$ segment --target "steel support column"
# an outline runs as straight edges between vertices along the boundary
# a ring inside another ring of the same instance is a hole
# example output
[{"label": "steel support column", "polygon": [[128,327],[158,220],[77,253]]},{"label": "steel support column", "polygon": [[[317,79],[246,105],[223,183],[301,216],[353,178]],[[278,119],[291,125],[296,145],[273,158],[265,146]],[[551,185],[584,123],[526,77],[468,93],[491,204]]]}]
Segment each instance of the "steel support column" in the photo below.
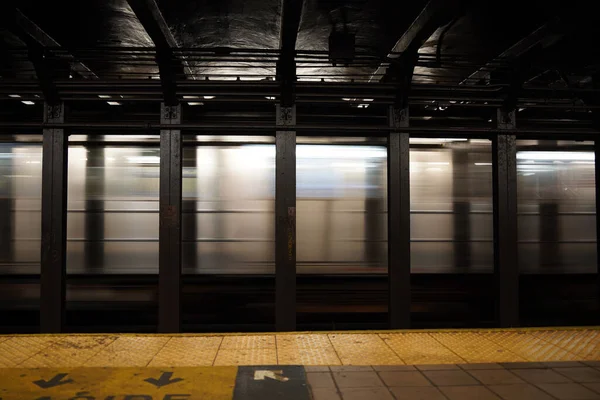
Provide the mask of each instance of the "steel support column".
[{"label": "steel support column", "polygon": [[[182,140],[181,131],[176,129],[160,131],[160,205],[159,238],[159,308],[158,331],[162,333],[180,332],[181,320],[181,240],[182,168]],[[181,106],[168,106],[161,103],[161,124],[179,124],[181,120]]]},{"label": "steel support column", "polygon": [[[296,131],[276,131],[276,185],[275,208],[276,226],[275,230],[276,290],[276,331],[294,331],[296,327]],[[276,122],[278,126],[295,125],[296,121],[296,111],[295,106],[287,107],[276,105]]]},{"label": "steel support column", "polygon": [[599,316],[600,306],[600,140],[595,140],[595,160],[594,164],[595,172],[595,190],[596,212],[596,235],[597,279],[597,285],[598,283],[597,292],[597,316]]},{"label": "steel support column", "polygon": [[497,312],[500,327],[513,327],[519,325],[519,275],[517,255],[517,180],[516,157],[516,136],[505,131],[515,130],[516,126],[514,110],[510,111],[498,110],[497,121],[499,131],[493,141],[493,194],[494,216],[494,262],[497,293]]},{"label": "steel support column", "polygon": [[388,310],[390,329],[408,328],[410,324],[411,289],[410,280],[410,197],[409,164],[409,132],[401,132],[402,128],[408,127],[408,107],[403,108],[389,107],[389,120],[390,126],[398,130],[388,133],[388,169],[388,249],[389,301]]},{"label": "steel support column", "polygon": [[[66,274],[66,252],[67,168],[68,140],[64,129],[43,129],[42,203],[42,230],[41,271],[40,282],[41,286],[40,303],[40,330],[44,333],[62,333],[65,320]],[[47,103],[44,106],[44,122],[51,123],[64,123],[64,104],[60,102],[52,105]]]}]

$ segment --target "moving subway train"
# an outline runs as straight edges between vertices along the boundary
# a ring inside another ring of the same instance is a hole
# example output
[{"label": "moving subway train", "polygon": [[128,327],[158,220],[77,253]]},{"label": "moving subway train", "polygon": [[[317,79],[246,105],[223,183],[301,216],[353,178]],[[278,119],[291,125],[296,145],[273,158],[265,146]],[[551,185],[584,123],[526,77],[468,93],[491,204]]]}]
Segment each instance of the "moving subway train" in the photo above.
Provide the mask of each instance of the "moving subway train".
[{"label": "moving subway train", "polygon": [[[184,311],[192,330],[209,321],[220,330],[240,314],[244,324],[263,327],[271,322],[274,263],[275,146],[271,137],[197,137],[186,138],[183,165],[183,248],[184,298]],[[317,327],[376,326],[385,320],[386,305],[387,241],[386,143],[376,138],[297,138],[297,256],[299,321],[309,328]],[[132,304],[150,310],[156,303],[156,276],[158,272],[159,147],[156,136],[104,136],[100,140],[74,135],[70,137],[68,168],[67,268],[69,276],[68,301],[73,327],[90,309],[135,309]],[[411,210],[411,271],[413,275],[413,311],[418,315],[432,315],[431,324],[439,318],[485,325],[493,316],[492,178],[491,141],[482,139],[459,139],[411,138],[410,166]],[[571,276],[578,281],[596,270],[594,155],[591,142],[518,141],[518,184],[519,266],[523,279],[522,291],[530,285],[543,292],[532,302],[525,302],[525,310],[541,297],[552,297],[553,286],[544,276]],[[0,264],[2,303],[33,311],[39,302],[41,178],[41,137],[14,137],[13,141],[0,144],[0,234],[2,238]],[[209,312],[198,310],[197,302],[220,304]],[[232,308],[228,321],[218,309]]]}]

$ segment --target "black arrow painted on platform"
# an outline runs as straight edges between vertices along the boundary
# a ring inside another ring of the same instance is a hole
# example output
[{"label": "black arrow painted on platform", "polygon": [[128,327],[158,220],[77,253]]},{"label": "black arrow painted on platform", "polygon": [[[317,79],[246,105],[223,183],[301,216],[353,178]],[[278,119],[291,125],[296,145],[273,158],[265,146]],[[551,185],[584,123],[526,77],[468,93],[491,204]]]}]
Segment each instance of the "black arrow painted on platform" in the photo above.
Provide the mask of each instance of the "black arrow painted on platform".
[{"label": "black arrow painted on platform", "polygon": [[173,372],[163,372],[159,378],[160,379],[148,378],[143,381],[145,381],[156,386],[156,387],[160,387],[164,386],[184,380],[181,378],[177,378],[171,379]]},{"label": "black arrow painted on platform", "polygon": [[60,373],[62,374],[58,374],[49,380],[47,381],[43,380],[39,380],[32,382],[41,388],[45,389],[57,386],[64,384],[73,382],[73,380],[71,379],[67,379],[63,381],[62,379],[68,375],[67,373]]}]

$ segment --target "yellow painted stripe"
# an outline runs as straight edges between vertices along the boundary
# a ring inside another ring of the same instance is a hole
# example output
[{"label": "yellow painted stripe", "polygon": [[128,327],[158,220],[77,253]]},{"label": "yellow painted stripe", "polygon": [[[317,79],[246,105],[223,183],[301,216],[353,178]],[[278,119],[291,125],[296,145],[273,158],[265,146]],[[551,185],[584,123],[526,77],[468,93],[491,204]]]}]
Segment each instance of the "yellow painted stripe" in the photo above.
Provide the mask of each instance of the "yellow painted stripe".
[{"label": "yellow painted stripe", "polygon": [[237,367],[193,367],[159,368],[146,367],[142,368],[49,368],[29,369],[19,368],[3,369],[0,378],[0,396],[3,400],[22,399],[64,399],[141,400],[184,400],[191,399],[228,400],[232,399],[236,379]]}]

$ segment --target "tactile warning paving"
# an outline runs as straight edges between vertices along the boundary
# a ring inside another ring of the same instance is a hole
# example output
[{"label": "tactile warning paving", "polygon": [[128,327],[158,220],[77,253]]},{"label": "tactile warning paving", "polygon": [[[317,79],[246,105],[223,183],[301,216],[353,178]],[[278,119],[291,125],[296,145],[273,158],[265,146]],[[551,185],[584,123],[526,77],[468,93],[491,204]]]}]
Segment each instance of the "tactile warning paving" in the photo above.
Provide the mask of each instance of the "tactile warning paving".
[{"label": "tactile warning paving", "polygon": [[566,361],[575,360],[576,356],[563,349],[526,332],[493,332],[480,334],[487,339],[507,349],[528,361]]},{"label": "tactile warning paving", "polygon": [[278,364],[299,365],[341,365],[341,362],[332,344],[327,335],[323,334],[300,334],[298,335],[280,335],[276,336],[277,355]]},{"label": "tactile warning paving", "polygon": [[3,336],[0,342],[0,368],[23,367],[76,367],[80,366],[125,367],[148,366],[163,367],[216,365],[221,366],[291,364],[314,365],[382,365],[488,363],[542,361],[600,360],[600,329],[587,328],[567,330],[553,329],[470,331],[356,333],[319,333],[277,334],[170,336],[136,335],[43,336]]},{"label": "tactile warning paving", "polygon": [[470,363],[508,362],[525,361],[525,359],[495,343],[475,332],[446,332],[442,333],[431,333],[430,335],[445,346]]},{"label": "tactile warning paving", "polygon": [[119,367],[129,366],[133,367],[138,366],[146,366],[153,358],[165,345],[169,341],[170,337],[156,336],[122,336],[112,343],[86,362],[85,366],[91,367],[96,366]]},{"label": "tactile warning paving", "polygon": [[218,352],[215,361],[213,365],[218,366],[256,365],[273,365],[277,364],[277,354],[275,348],[269,349],[262,348],[240,349],[221,349]]},{"label": "tactile warning paving", "polygon": [[343,365],[391,365],[404,364],[401,358],[376,334],[330,334],[329,337]]},{"label": "tactile warning paving", "polygon": [[84,363],[114,341],[115,337],[105,336],[84,336],[82,337],[72,336],[70,337],[65,337],[45,348],[20,364],[19,366],[28,368],[37,367],[75,367],[84,365]]},{"label": "tactile warning paving", "polygon": [[583,330],[581,331],[540,331],[532,332],[532,334],[575,355],[578,360],[595,360],[600,359],[600,332],[592,330]]},{"label": "tactile warning paving", "polygon": [[241,336],[225,336],[221,345],[221,349],[227,350],[242,349],[275,349],[275,335],[251,335],[245,336],[239,335]]},{"label": "tactile warning paving", "polygon": [[216,336],[214,337],[173,337],[167,343],[156,355],[148,365],[152,367],[165,366],[165,367],[174,366],[211,366],[215,360],[219,347],[224,338]]},{"label": "tactile warning paving", "polygon": [[395,333],[393,334],[381,334],[380,336],[402,359],[406,364],[450,364],[465,363],[464,359],[426,333]]},{"label": "tactile warning paving", "polygon": [[40,336],[20,336],[16,337],[8,338],[0,344],[0,367],[3,368],[16,367],[37,353],[51,345],[61,338],[57,338]]}]

